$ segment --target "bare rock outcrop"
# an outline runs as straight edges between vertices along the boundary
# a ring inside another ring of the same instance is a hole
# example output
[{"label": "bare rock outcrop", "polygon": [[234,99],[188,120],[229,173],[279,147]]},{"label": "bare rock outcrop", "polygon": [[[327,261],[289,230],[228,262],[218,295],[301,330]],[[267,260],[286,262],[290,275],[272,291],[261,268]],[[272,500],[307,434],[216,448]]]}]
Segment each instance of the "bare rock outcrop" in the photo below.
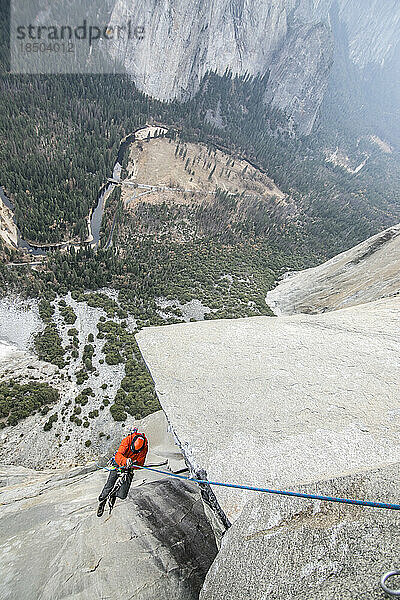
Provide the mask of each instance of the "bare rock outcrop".
[{"label": "bare rock outcrop", "polygon": [[17,228],[14,222],[13,218],[13,214],[10,208],[7,207],[3,201],[2,194],[2,189],[0,192],[0,239],[4,242],[7,247],[12,248],[16,248],[18,244],[18,237]]},{"label": "bare rock outcrop", "polygon": [[268,292],[266,300],[276,315],[302,313],[318,313],[364,303],[399,294],[400,290],[400,225],[396,225],[379,233],[347,251],[336,256],[319,266],[296,273],[286,275],[276,288]]},{"label": "bare rock outcrop", "polygon": [[[280,489],[299,490],[314,494],[397,503],[400,456],[400,340],[398,334],[400,322],[400,297],[393,297],[324,314],[209,321],[142,330],[136,338],[154,378],[158,395],[188,464],[195,475],[214,481]],[[209,486],[209,504],[214,514],[213,528],[217,533],[226,528],[218,555],[208,573],[200,596],[202,600],[222,600],[234,597],[246,600],[266,598],[281,600],[292,598],[357,600],[383,597],[378,582],[384,572],[398,566],[399,512],[272,496],[259,492]]]}]

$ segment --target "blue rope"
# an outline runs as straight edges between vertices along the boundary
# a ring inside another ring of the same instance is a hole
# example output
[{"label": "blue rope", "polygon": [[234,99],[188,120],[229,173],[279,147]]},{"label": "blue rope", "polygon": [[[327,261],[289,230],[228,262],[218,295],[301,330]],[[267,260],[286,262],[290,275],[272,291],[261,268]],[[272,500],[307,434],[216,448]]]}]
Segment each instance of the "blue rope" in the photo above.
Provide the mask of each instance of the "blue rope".
[{"label": "blue rope", "polygon": [[287,496],[334,502],[376,508],[396,510],[400,510],[400,505],[362,500],[358,500],[334,497],[310,494],[298,492],[278,490],[228,483],[204,480],[184,476],[164,471],[150,467],[136,465],[141,469],[145,469],[177,478],[192,481],[198,483],[230,488],[247,490]]},{"label": "blue rope", "polygon": [[[189,477],[150,467],[135,465],[136,468],[144,469],[168,476],[197,483],[244,490],[254,491],[292,497],[296,497],[317,500],[369,507],[394,510],[400,510],[400,504],[393,504],[363,500],[348,499],[344,498],[319,495],[310,494],[299,492],[279,490],[249,486],[244,485],[204,480]],[[116,468],[98,467],[110,471]]]}]

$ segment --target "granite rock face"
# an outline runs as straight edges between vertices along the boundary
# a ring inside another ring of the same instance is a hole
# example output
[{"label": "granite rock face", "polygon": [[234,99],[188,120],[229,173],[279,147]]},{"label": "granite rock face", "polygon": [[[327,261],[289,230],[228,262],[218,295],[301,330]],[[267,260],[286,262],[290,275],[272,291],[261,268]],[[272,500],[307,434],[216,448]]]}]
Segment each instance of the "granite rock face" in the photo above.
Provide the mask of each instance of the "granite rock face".
[{"label": "granite rock face", "polygon": [[380,68],[394,57],[399,40],[400,7],[396,0],[389,0],[384,3],[374,0],[212,0],[208,2],[198,0],[158,2],[154,0],[144,3],[139,0],[116,0],[109,24],[113,25],[130,20],[145,27],[145,40],[129,40],[129,47],[122,39],[107,46],[115,59],[121,60],[139,88],[151,96],[164,100],[187,99],[195,93],[204,74],[209,70],[222,74],[228,69],[235,75],[263,75],[270,70],[266,86],[266,102],[284,112],[302,134],[310,133],[325,91],[331,65],[333,32],[331,28],[330,11],[334,8],[346,30],[349,58],[361,69],[372,64]]},{"label": "granite rock face", "polygon": [[138,0],[129,4],[124,0],[117,0],[110,23],[116,23],[132,18],[145,25],[146,35],[144,41],[133,42],[127,50],[122,40],[111,49],[115,58],[123,56],[125,68],[133,77],[139,88],[152,96],[165,100],[177,99],[186,100],[196,92],[203,76],[209,71],[214,71],[222,75],[228,68],[234,75],[248,74],[254,76],[270,71],[265,100],[267,104],[286,112],[291,123],[302,133],[310,133],[327,84],[332,55],[331,33],[327,25],[317,24],[317,17],[309,10],[303,26],[297,26],[298,20],[294,11],[296,3],[292,0],[272,2],[233,0],[214,0],[210,2],[195,0],[183,3],[177,0],[164,4],[157,2],[144,4]]},{"label": "granite rock face", "polygon": [[97,499],[108,474],[91,465],[67,471],[36,471],[20,467],[0,466],[0,597],[5,600],[20,598],[28,600],[57,600],[74,598],[84,600],[139,598],[145,600],[168,598],[175,600],[197,600],[204,577],[216,554],[215,538],[204,514],[200,493],[194,484],[169,479],[147,471],[136,472],[127,500],[117,502],[111,516],[106,512],[100,520],[96,515]]},{"label": "granite rock face", "polygon": [[[400,461],[400,338],[398,334],[400,323],[400,296],[321,315],[297,315],[279,318],[263,317],[202,322],[143,329],[136,338],[154,379],[158,396],[180,446],[193,471],[204,469],[211,480],[262,486],[288,487]],[[232,523],[238,518],[252,493],[216,487],[214,493],[222,511]]]},{"label": "granite rock face", "polygon": [[396,225],[370,238],[353,248],[336,256],[322,265],[296,273],[288,274],[278,286],[267,294],[266,302],[277,315],[301,313],[318,313],[368,302],[398,294],[400,290],[400,225]]},{"label": "granite rock face", "polygon": [[[155,382],[157,393],[190,469],[196,476],[214,481],[280,489],[296,490],[313,494],[398,504],[400,453],[400,341],[399,248],[400,226],[391,228],[314,269],[290,276],[270,294],[282,316],[212,321],[143,329],[136,337]],[[208,486],[208,507],[213,513],[213,530],[219,532],[225,530],[216,559],[208,572],[200,596],[200,600],[252,600],[327,599],[354,600],[383,598],[379,583],[382,573],[399,568],[397,547],[400,541],[400,517],[397,511],[278,496],[257,492],[212,486]],[[298,311],[324,314],[281,314]]]},{"label": "granite rock face", "polygon": [[316,107],[320,106],[327,86],[329,73],[332,63],[333,45],[329,28],[325,24],[304,25],[296,29],[290,36],[271,67],[265,98],[266,103],[285,112],[295,124],[301,123],[301,132],[310,135],[317,115]]},{"label": "granite rock face", "polygon": [[[310,600],[347,600],[382,599],[384,595],[378,583],[382,574],[399,567],[400,512],[264,495],[248,504],[243,515],[225,535],[218,555],[208,573],[200,596],[201,600],[229,600],[234,597],[244,600],[268,599],[273,600],[305,599]],[[369,499],[379,499],[389,502],[398,500],[399,463],[379,470],[321,482],[312,486],[302,486],[301,492]]]},{"label": "granite rock face", "polygon": [[[396,0],[254,0],[149,0],[103,0],[99,4],[83,0],[71,0],[64,6],[41,0],[39,14],[35,3],[29,20],[33,21],[39,16],[52,19],[45,24],[65,22],[65,16],[78,14],[88,21],[98,18],[98,24],[110,26],[107,42],[102,40],[99,53],[85,50],[78,60],[79,68],[86,72],[110,72],[116,71],[131,75],[137,87],[148,95],[161,100],[187,100],[196,93],[205,74],[211,71],[221,75],[227,72],[240,76],[262,76],[265,83],[265,104],[286,113],[288,131],[306,135],[312,131],[330,77],[334,42],[339,42],[361,81],[367,69],[369,73],[368,82],[377,83],[384,72],[388,81],[396,79],[399,57],[400,6]],[[116,35],[121,27],[126,29],[144,28],[144,35]],[[353,79],[345,85],[361,90],[365,84]],[[381,82],[378,89],[388,96],[389,85]],[[332,10],[340,27],[334,27]],[[396,94],[392,103],[396,106]]]},{"label": "granite rock face", "polygon": [[165,100],[174,98],[187,99],[196,91],[204,74],[209,70],[223,74],[228,67],[235,74],[247,73],[254,75],[265,71],[276,51],[284,42],[288,29],[288,12],[293,4],[293,0],[266,3],[259,0],[248,2],[241,0],[213,0],[209,3],[202,0],[191,0],[184,2],[177,0],[161,3],[154,0],[148,3],[137,1],[116,0],[110,24],[132,19],[145,26],[145,40],[132,41],[127,50],[124,39],[114,45],[113,51],[116,56],[124,58],[124,64],[140,89],[153,96]]},{"label": "granite rock face", "polygon": [[392,59],[398,52],[396,45],[399,40],[400,14],[398,0],[388,0],[383,3],[378,0],[364,0],[360,3],[353,0],[339,0],[339,13],[342,20],[348,25],[350,58],[354,63],[364,67],[371,64],[382,65]]},{"label": "granite rock face", "polygon": [[[154,378],[158,395],[191,471],[202,478],[269,488],[298,490],[313,494],[398,503],[398,482],[400,459],[400,337],[400,297],[393,297],[320,315],[299,315],[212,321],[143,329],[137,337],[141,350]],[[214,531],[227,530],[221,540],[219,552],[207,575],[200,596],[201,600],[227,600],[233,597],[243,600],[287,600],[291,598],[357,600],[383,598],[378,582],[384,572],[398,567],[399,512],[276,496],[256,492],[209,486]]]}]

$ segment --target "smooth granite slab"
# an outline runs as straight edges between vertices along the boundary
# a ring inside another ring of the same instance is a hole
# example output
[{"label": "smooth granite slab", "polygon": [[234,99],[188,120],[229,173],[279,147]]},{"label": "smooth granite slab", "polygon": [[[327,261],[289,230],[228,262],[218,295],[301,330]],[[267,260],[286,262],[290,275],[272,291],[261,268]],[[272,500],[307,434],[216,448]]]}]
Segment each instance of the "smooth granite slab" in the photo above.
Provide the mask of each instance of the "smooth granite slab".
[{"label": "smooth granite slab", "polygon": [[[400,461],[400,296],[319,315],[302,315],[210,321],[146,328],[137,335],[139,346],[154,379],[159,399],[181,447],[194,470],[205,469],[209,479],[258,486],[289,488],[345,474],[363,471]],[[213,487],[218,503],[231,522],[238,517],[247,501],[257,493]]]}]

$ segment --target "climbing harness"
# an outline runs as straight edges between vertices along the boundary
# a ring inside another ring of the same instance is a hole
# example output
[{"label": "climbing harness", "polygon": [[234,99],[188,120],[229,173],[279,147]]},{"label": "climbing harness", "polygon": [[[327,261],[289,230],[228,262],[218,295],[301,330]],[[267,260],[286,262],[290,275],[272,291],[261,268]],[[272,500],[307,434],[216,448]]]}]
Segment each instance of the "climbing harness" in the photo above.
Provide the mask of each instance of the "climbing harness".
[{"label": "climbing harness", "polygon": [[[115,453],[109,460],[106,467],[102,467],[96,464],[98,468],[109,471],[117,470],[119,471],[118,476],[115,482],[113,487],[107,496],[106,501],[108,500],[109,514],[111,515],[116,499],[117,492],[126,481],[127,475],[129,470],[119,466],[115,459]],[[134,435],[133,441],[142,435],[137,435],[138,429],[135,427],[129,431],[129,435]]]},{"label": "climbing harness", "polygon": [[128,474],[128,470],[119,468],[118,467],[114,467],[106,470],[119,470],[119,473],[113,487],[109,493],[106,499],[108,500],[109,514],[111,515],[116,499],[117,492],[125,482]]},{"label": "climbing harness", "polygon": [[395,590],[395,589],[390,588],[386,585],[386,581],[390,578],[394,576],[399,576],[400,578],[400,571],[398,570],[393,570],[388,572],[381,577],[380,583],[381,587],[385,593],[393,597],[400,597],[400,589]]}]

